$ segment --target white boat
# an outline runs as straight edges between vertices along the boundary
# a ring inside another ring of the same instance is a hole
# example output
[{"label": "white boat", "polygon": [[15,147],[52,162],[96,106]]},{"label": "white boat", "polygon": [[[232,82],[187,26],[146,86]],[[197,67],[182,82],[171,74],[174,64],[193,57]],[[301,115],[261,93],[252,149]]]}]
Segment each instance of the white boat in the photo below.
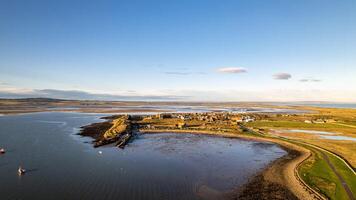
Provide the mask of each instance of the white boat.
[{"label": "white boat", "polygon": [[18,174],[21,175],[27,172],[26,171],[25,169],[24,169],[20,166],[18,169]]}]

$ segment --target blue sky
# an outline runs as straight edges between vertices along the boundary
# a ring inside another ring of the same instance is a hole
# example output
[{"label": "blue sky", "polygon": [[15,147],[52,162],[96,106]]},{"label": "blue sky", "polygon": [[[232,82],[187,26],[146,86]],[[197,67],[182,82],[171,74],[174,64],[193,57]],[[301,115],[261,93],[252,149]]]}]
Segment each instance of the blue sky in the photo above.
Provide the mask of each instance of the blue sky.
[{"label": "blue sky", "polygon": [[160,99],[230,101],[352,101],[356,103],[356,1],[293,0],[239,1],[180,0],[146,1],[103,1],[1,0],[0,5],[0,97],[15,97],[42,96],[72,98],[80,98],[73,90],[87,98],[88,93],[93,98],[111,99],[130,98],[149,99],[153,97]]}]

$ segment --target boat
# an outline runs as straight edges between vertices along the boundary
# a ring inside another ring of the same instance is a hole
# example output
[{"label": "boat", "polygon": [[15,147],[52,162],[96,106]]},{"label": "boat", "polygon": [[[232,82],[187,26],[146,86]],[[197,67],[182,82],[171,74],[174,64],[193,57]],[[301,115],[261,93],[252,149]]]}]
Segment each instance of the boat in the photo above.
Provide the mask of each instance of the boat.
[{"label": "boat", "polygon": [[25,174],[26,172],[27,171],[20,166],[18,169],[18,174],[21,175]]},{"label": "boat", "polygon": [[0,148],[0,154],[5,154],[6,152],[4,148]]},{"label": "boat", "polygon": [[128,133],[127,133],[123,135],[119,138],[119,139],[116,145],[116,146],[120,148],[124,148],[124,147],[130,139],[132,135]]}]

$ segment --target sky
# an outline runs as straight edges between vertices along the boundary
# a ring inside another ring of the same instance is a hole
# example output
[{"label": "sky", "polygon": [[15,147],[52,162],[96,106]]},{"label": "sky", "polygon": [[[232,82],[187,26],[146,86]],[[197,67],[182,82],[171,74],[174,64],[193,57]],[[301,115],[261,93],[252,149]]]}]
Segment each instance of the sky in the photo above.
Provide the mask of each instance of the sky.
[{"label": "sky", "polygon": [[356,1],[352,0],[240,0],[161,0],[96,1],[38,0],[0,0],[0,98],[44,97],[73,99],[128,100],[227,101],[323,101],[356,102]]}]

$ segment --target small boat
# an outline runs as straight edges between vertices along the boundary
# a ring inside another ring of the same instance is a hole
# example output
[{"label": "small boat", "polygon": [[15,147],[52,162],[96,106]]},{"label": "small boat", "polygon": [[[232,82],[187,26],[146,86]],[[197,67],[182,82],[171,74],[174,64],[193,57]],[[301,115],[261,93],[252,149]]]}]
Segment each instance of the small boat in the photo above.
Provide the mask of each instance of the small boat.
[{"label": "small boat", "polygon": [[18,169],[18,174],[21,175],[25,174],[26,172],[27,171],[20,166]]},{"label": "small boat", "polygon": [[125,134],[122,136],[121,136],[116,145],[116,146],[120,148],[124,148],[124,147],[130,139],[132,135],[128,133],[126,134]]},{"label": "small boat", "polygon": [[5,154],[6,152],[4,148],[0,148],[0,154]]}]

